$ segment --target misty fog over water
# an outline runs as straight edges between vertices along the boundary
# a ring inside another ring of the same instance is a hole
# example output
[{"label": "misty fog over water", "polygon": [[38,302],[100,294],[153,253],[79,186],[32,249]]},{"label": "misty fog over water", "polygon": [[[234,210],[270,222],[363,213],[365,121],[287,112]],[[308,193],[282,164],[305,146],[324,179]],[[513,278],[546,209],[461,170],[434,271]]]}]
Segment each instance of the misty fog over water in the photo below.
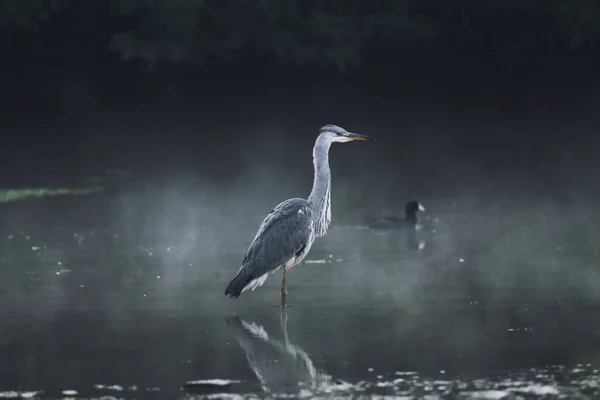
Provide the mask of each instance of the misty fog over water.
[{"label": "misty fog over water", "polygon": [[[446,179],[410,184],[367,192],[378,185],[365,168],[346,168],[344,158],[368,158],[373,149],[363,145],[348,145],[331,148],[333,226],[327,236],[316,241],[305,262],[292,270],[288,279],[287,327],[291,343],[305,352],[315,369],[332,378],[311,389],[342,392],[367,390],[415,393],[430,385],[440,397],[449,390],[474,391],[473,379],[488,379],[485,390],[499,390],[494,378],[533,368],[564,368],[545,375],[562,374],[580,364],[596,365],[599,327],[594,316],[600,301],[596,217],[594,203],[572,190],[569,197],[558,199],[507,185],[452,185]],[[286,348],[280,325],[279,295],[280,274],[272,275],[264,286],[233,301],[223,295],[224,288],[237,271],[241,258],[264,215],[278,202],[288,197],[307,196],[311,182],[310,141],[308,137],[296,180],[286,179],[285,168],[276,169],[277,159],[241,169],[236,179],[221,183],[179,170],[155,178],[130,174],[105,194],[25,200],[3,204],[2,253],[3,288],[0,330],[3,366],[0,387],[56,393],[68,389],[90,394],[98,384],[121,385],[126,393],[149,389],[175,394],[187,380],[230,379],[244,382],[221,390],[262,393],[277,376],[260,384],[246,352],[272,351],[262,358],[275,362]],[[422,249],[409,249],[404,232],[377,232],[364,227],[369,216],[401,214],[406,200],[417,198],[428,210],[420,215],[418,236]],[[268,340],[239,324],[236,337],[226,319],[233,315],[268,332]],[[512,388],[539,380],[550,394],[563,390],[555,381],[534,377],[517,378]],[[419,373],[401,384],[396,373]],[[288,381],[301,371],[287,372]],[[581,391],[582,384],[569,383]]]}]

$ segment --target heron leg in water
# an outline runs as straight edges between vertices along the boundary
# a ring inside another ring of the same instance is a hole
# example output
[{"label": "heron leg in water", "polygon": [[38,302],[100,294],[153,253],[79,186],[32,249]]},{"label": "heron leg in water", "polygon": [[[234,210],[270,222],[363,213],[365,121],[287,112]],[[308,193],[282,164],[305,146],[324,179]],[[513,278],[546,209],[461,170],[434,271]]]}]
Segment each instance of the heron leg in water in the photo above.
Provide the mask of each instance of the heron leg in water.
[{"label": "heron leg in water", "polygon": [[287,293],[286,282],[286,278],[287,268],[283,267],[283,275],[281,287],[281,307],[286,307],[287,303],[286,302]]}]

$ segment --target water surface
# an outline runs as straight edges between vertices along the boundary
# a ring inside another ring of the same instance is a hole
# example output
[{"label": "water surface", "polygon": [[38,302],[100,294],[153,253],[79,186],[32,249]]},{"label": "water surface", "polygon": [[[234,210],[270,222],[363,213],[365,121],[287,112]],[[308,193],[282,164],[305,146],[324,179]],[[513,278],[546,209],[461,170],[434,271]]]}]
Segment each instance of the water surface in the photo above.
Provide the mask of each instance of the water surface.
[{"label": "water surface", "polygon": [[[0,302],[0,389],[5,397],[27,395],[45,398],[114,396],[120,398],[225,398],[224,393],[249,397],[281,392],[302,397],[358,394],[417,397],[480,398],[598,396],[600,352],[600,298],[593,228],[584,222],[567,228],[545,220],[542,211],[522,223],[492,208],[475,219],[456,206],[439,206],[421,222],[418,240],[426,244],[420,249],[410,248],[405,234],[372,232],[357,225],[333,227],[327,237],[317,241],[303,264],[292,269],[288,282],[288,308],[283,315],[278,305],[281,274],[272,275],[264,286],[233,301],[223,295],[262,216],[245,210],[219,209],[169,194],[156,197],[155,202],[136,203],[134,194],[29,202],[4,208],[0,260],[2,274]],[[428,211],[437,207],[429,201]]]}]

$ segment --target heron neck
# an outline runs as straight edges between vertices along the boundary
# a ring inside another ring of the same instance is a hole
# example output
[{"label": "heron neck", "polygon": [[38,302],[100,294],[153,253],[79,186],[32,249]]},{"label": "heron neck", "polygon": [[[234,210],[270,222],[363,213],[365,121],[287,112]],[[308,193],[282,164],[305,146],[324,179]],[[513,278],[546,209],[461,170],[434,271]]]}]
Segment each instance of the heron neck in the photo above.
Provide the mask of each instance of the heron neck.
[{"label": "heron neck", "polygon": [[324,236],[331,221],[330,197],[331,183],[331,175],[328,160],[328,155],[330,143],[319,137],[313,150],[314,174],[314,178],[313,187],[308,200],[313,210],[314,227],[316,236]]}]

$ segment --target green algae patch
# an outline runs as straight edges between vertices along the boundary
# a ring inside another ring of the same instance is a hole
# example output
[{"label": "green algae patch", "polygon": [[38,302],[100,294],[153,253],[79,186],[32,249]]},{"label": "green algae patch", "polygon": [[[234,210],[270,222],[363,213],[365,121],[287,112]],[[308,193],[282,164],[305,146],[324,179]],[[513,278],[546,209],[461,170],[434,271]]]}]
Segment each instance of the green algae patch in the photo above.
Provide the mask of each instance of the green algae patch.
[{"label": "green algae patch", "polygon": [[0,203],[4,203],[25,200],[25,199],[61,196],[67,196],[88,195],[102,192],[103,188],[99,186],[93,186],[95,187],[81,188],[38,188],[16,189],[0,189]]}]

